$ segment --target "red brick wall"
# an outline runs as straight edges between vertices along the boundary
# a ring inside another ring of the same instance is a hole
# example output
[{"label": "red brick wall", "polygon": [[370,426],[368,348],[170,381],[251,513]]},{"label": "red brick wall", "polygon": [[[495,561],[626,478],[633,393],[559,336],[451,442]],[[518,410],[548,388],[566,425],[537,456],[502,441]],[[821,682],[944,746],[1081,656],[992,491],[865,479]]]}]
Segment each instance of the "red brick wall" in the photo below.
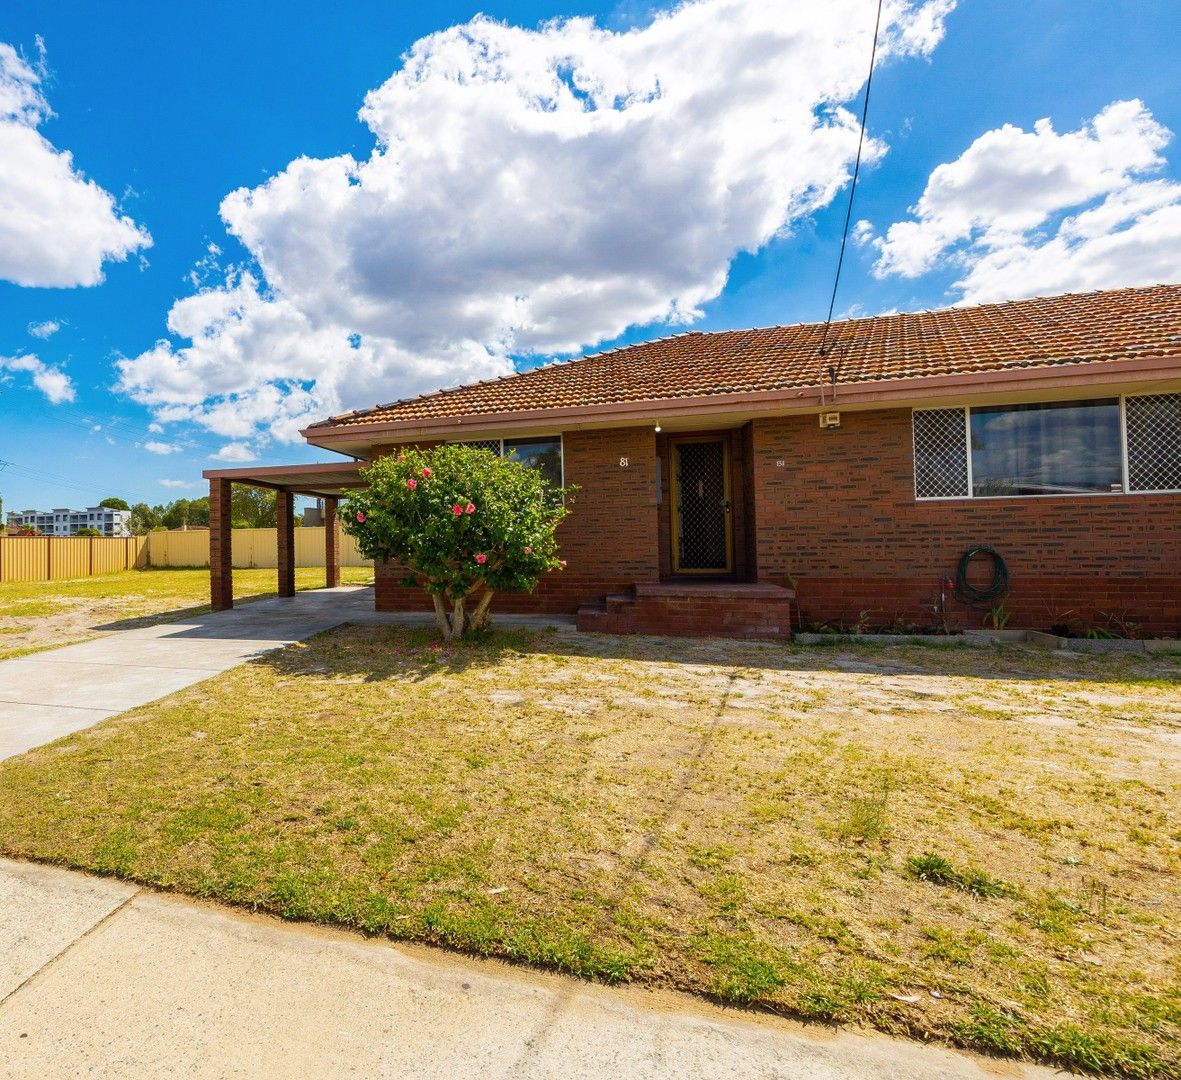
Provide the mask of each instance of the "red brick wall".
[{"label": "red brick wall", "polygon": [[[544,576],[535,594],[502,594],[495,599],[493,611],[574,613],[581,604],[598,601],[609,592],[622,591],[633,583],[659,580],[659,554],[656,505],[655,434],[651,427],[565,433],[563,441],[565,483],[579,485],[570,514],[559,528],[560,555],[569,563],[566,570]],[[393,566],[379,566],[376,571],[376,605],[378,610],[430,609],[430,600],[419,590],[401,585],[405,572]],[[620,458],[627,458],[627,467],[620,466]]]},{"label": "red brick wall", "polygon": [[[745,483],[733,484],[747,535],[736,535],[736,554],[750,578],[784,585],[796,577],[801,621],[857,621],[864,611],[868,622],[888,623],[896,618],[922,624],[938,620],[931,608],[964,549],[977,543],[995,547],[1008,562],[1013,589],[1007,604],[1014,626],[1046,628],[1060,620],[1102,625],[1105,613],[1118,613],[1154,631],[1181,632],[1181,496],[1129,496],[917,502],[914,497],[910,410],[844,413],[841,429],[821,432],[814,416],[758,420],[734,435],[733,460],[753,463]],[[569,569],[543,578],[536,594],[499,596],[495,610],[568,613],[637,582],[653,582],[668,574],[668,458],[663,439],[665,498],[658,512],[655,495],[657,438],[651,427],[565,433],[566,482],[582,487],[558,536]],[[422,591],[401,586],[402,570],[377,568],[377,607],[383,611],[430,607]],[[947,610],[954,625],[980,626],[985,613],[960,605],[947,594]]]},{"label": "red brick wall", "polygon": [[[798,579],[798,603],[803,621],[855,621],[862,611],[872,611],[871,621],[888,622],[896,616],[919,622],[935,621],[930,609],[943,579],[953,575],[961,552],[976,543],[996,547],[1008,564],[1013,588],[1006,607],[1013,613],[1012,626],[1044,628],[1065,618],[1102,625],[1104,613],[1120,613],[1155,631],[1181,631],[1181,496],[1109,496],[917,502],[914,498],[911,411],[843,412],[841,429],[821,432],[814,416],[756,420],[752,433],[757,522],[756,560],[758,580],[784,584],[789,573]],[[949,599],[948,609],[957,625],[980,626],[983,614]]]},{"label": "red brick wall", "polygon": [[233,607],[231,506],[231,481],[215,479],[210,481],[209,521],[211,602],[212,610],[225,610]]}]

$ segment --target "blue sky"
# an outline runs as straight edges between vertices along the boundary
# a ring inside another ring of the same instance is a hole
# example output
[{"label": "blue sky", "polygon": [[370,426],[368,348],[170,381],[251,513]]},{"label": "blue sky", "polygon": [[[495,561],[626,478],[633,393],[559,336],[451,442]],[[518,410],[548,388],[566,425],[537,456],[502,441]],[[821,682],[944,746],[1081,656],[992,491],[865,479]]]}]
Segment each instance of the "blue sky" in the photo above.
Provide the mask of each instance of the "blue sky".
[{"label": "blue sky", "polygon": [[[0,41],[12,47],[0,93],[0,133],[16,148],[0,166],[0,460],[4,509],[85,504],[111,494],[153,503],[203,493],[200,471],[215,464],[324,460],[293,433],[314,417],[585,350],[679,331],[823,320],[835,266],[874,2],[839,0],[831,5],[705,0],[682,9],[564,4],[211,3],[198,6],[8,1],[0,15]],[[1175,2],[936,2],[887,5],[887,45],[873,81],[870,161],[863,169],[837,312],[861,314],[1181,278],[1180,83],[1175,76],[1181,9]],[[477,10],[508,25],[469,24]]]}]

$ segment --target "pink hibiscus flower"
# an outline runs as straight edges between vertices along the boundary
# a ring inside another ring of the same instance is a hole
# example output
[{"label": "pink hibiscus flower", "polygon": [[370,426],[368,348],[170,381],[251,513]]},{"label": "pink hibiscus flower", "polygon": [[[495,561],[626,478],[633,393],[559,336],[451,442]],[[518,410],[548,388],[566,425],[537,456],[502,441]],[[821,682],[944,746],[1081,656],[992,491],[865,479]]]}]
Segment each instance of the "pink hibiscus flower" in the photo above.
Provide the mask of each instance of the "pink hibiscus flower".
[{"label": "pink hibiscus flower", "polygon": [[457,516],[462,516],[464,511],[462,506],[456,503],[452,510],[453,515]]},{"label": "pink hibiscus flower", "polygon": [[364,523],[366,519],[366,515],[362,512],[358,512],[356,515],[356,521],[359,523]]},{"label": "pink hibiscus flower", "polygon": [[560,560],[560,564],[563,569],[567,566],[567,561],[565,560]]},{"label": "pink hibiscus flower", "polygon": [[466,514],[471,514],[475,512],[476,509],[475,504],[469,501],[466,505],[465,510]]},{"label": "pink hibiscus flower", "polygon": [[484,553],[478,553],[475,557],[476,564],[484,565],[487,561],[487,555]]},{"label": "pink hibiscus flower", "polygon": [[411,478],[406,481],[406,485],[408,489],[412,490],[416,489],[417,485],[417,480]]},{"label": "pink hibiscus flower", "polygon": [[523,550],[524,554],[528,555],[532,554],[533,550],[532,546],[525,546]]},{"label": "pink hibiscus flower", "polygon": [[428,467],[424,467],[421,471],[421,476],[424,478],[428,478],[432,476],[432,470]]}]

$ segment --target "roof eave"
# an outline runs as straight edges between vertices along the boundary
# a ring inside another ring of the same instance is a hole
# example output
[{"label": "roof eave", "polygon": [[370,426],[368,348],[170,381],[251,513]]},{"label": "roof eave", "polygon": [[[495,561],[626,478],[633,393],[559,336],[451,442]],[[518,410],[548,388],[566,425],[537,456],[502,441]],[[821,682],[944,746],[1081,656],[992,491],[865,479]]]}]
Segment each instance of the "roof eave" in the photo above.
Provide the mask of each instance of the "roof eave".
[{"label": "roof eave", "polygon": [[512,427],[521,430],[564,427],[618,421],[624,425],[645,419],[668,421],[680,416],[707,416],[740,411],[753,416],[828,408],[864,408],[879,404],[960,397],[973,393],[1019,392],[1031,388],[1042,389],[1181,379],[1181,353],[1119,360],[1065,362],[968,373],[824,385],[731,394],[619,402],[609,404],[390,421],[369,424],[315,425],[300,431],[310,444],[329,449],[342,442],[373,444],[385,439],[454,437],[461,432],[474,434]]}]

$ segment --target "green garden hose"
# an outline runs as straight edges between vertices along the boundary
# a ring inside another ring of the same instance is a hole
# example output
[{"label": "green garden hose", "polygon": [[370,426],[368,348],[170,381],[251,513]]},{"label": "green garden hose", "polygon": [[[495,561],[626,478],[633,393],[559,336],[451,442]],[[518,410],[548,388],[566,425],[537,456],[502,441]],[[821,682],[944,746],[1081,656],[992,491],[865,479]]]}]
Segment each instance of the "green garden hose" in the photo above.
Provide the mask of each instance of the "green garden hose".
[{"label": "green garden hose", "polygon": [[[967,605],[990,607],[1009,593],[1009,575],[1005,561],[995,549],[985,546],[973,546],[964,552],[958,563],[954,586],[954,594],[957,600]],[[989,585],[982,588],[972,585],[967,578],[970,563],[977,555],[991,559],[993,566],[993,576]]]}]

